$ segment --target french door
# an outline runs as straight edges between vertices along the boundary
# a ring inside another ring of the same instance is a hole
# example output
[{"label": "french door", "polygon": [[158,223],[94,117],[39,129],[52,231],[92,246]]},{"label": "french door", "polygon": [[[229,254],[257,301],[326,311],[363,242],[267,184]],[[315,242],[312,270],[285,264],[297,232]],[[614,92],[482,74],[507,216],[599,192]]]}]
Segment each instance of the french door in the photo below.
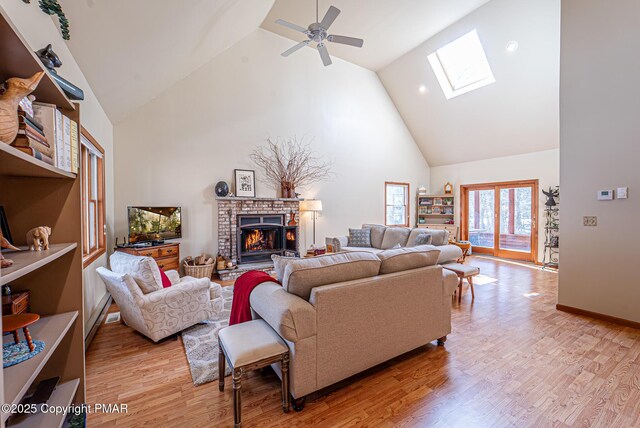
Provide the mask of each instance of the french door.
[{"label": "french door", "polygon": [[537,258],[537,243],[538,179],[521,181],[465,185],[461,186],[461,234],[464,239],[471,242],[475,253],[489,254],[494,256],[535,262]]}]

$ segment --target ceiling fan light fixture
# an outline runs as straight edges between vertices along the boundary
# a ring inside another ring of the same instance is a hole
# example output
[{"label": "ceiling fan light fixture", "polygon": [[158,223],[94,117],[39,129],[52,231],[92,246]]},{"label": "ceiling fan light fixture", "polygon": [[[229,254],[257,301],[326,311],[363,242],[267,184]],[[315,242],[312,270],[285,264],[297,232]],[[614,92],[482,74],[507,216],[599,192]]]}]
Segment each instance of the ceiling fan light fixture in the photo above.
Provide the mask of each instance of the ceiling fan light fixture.
[{"label": "ceiling fan light fixture", "polygon": [[325,42],[337,43],[357,47],[363,47],[363,39],[337,35],[333,35],[328,33],[329,28],[341,12],[337,7],[330,6],[322,20],[318,23],[318,1],[316,0],[316,22],[312,23],[306,28],[278,18],[275,23],[307,35],[308,40],[303,41],[281,53],[282,57],[287,57],[296,51],[307,45],[311,42],[315,42],[322,61],[325,66],[329,66],[332,62],[326,46]]}]

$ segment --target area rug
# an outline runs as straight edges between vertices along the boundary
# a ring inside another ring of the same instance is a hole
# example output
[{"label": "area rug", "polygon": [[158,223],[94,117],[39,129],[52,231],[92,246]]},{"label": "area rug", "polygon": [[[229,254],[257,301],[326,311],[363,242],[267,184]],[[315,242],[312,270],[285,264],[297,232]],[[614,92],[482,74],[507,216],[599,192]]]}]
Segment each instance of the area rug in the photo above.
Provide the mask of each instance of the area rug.
[{"label": "area rug", "polygon": [[[205,321],[190,328],[182,331],[182,338],[194,385],[199,385],[219,379],[218,366],[218,356],[219,352],[218,339],[218,331],[224,327],[228,326],[233,295],[233,286],[230,287],[222,287],[222,296],[224,300],[224,308],[218,319]],[[230,374],[230,370],[227,364],[225,376]]]},{"label": "area rug", "polygon": [[33,340],[34,350],[30,352],[27,340],[23,340],[16,344],[12,341],[3,345],[3,368],[7,368],[27,360],[33,357],[39,353],[45,348],[45,344],[43,341]]}]

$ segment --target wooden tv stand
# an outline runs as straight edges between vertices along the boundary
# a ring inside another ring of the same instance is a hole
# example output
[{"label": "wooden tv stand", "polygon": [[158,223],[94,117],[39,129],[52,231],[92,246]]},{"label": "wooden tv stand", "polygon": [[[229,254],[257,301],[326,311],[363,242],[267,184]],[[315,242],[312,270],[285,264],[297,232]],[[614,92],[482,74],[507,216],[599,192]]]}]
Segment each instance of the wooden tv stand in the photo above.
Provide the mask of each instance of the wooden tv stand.
[{"label": "wooden tv stand", "polygon": [[164,271],[178,269],[180,260],[179,251],[179,243],[169,243],[165,244],[139,248],[131,247],[124,247],[116,248],[116,251],[121,251],[130,254],[140,256],[147,256],[155,259],[160,269]]}]

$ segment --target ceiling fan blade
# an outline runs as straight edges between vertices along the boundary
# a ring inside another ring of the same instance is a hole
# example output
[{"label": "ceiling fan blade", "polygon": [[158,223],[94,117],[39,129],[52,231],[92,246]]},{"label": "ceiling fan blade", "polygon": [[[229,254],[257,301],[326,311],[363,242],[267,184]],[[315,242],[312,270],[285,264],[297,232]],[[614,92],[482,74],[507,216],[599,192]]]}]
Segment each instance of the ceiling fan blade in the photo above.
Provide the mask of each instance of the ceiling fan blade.
[{"label": "ceiling fan blade", "polygon": [[289,28],[300,32],[305,34],[309,33],[307,29],[297,25],[281,19],[277,19],[275,22],[278,24]]},{"label": "ceiling fan blade", "polygon": [[290,55],[296,51],[309,44],[311,40],[306,40],[304,41],[299,43],[295,45],[281,54],[284,58]]},{"label": "ceiling fan blade", "polygon": [[326,47],[323,43],[318,43],[317,48],[320,54],[320,56],[325,67],[326,66],[333,64],[332,63],[331,59]]},{"label": "ceiling fan blade", "polygon": [[320,27],[325,28],[323,29],[327,30],[335,20],[340,13],[341,11],[335,7],[334,6],[330,6],[327,12],[324,17],[320,23]]},{"label": "ceiling fan blade", "polygon": [[357,47],[362,47],[364,42],[363,39],[337,35],[330,35],[326,38],[331,42],[349,45]]}]

